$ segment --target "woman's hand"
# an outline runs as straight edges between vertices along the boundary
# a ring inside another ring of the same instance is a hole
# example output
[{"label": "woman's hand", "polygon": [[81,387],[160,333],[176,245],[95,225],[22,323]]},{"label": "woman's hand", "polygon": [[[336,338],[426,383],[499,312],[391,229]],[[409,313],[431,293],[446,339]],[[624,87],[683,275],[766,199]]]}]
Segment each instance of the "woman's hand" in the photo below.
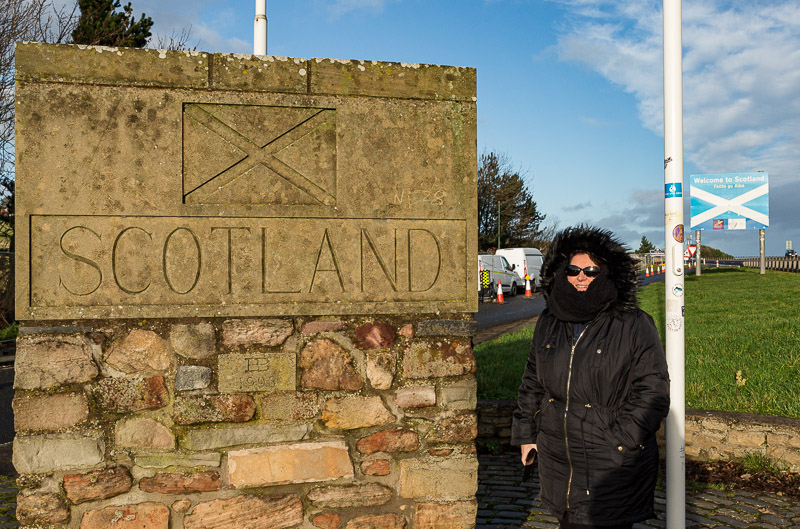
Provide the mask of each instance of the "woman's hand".
[{"label": "woman's hand", "polygon": [[524,444],[520,446],[521,450],[521,460],[523,465],[527,464],[529,454],[531,450],[537,450],[537,444]]}]

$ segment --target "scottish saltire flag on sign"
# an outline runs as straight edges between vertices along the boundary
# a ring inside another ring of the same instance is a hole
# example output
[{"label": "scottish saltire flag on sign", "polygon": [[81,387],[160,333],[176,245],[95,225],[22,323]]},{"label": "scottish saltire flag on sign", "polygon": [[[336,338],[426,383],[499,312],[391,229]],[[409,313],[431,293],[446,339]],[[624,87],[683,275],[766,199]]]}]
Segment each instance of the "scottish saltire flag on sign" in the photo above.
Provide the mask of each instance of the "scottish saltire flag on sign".
[{"label": "scottish saltire flag on sign", "polygon": [[690,176],[690,205],[691,217],[690,228],[698,230],[730,230],[763,229],[769,227],[768,172],[752,172],[750,173],[702,174]]}]

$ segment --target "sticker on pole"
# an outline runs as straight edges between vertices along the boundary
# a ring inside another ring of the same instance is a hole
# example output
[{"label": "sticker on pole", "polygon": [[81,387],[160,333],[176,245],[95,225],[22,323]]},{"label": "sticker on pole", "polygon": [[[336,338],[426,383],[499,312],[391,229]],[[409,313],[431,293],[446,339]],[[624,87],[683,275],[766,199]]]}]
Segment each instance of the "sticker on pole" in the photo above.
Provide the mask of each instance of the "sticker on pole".
[{"label": "sticker on pole", "polygon": [[769,185],[767,172],[753,172],[750,173],[702,174],[690,176],[691,216],[690,228],[700,230],[731,230],[764,229],[769,227]]},{"label": "sticker on pole", "polygon": [[665,198],[678,198],[682,197],[682,183],[678,182],[673,183],[665,184]]}]

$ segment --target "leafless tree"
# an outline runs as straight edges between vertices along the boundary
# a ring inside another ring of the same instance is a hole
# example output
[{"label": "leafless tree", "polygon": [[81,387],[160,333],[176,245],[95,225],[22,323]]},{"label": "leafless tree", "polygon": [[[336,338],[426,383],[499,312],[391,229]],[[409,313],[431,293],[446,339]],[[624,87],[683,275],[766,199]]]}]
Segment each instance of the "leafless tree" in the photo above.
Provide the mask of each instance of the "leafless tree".
[{"label": "leafless tree", "polygon": [[168,37],[161,35],[157,35],[157,43],[156,48],[159,49],[196,51],[197,45],[189,47],[188,43],[190,39],[191,30],[191,26],[187,29],[182,29],[180,33],[172,32],[172,34]]}]

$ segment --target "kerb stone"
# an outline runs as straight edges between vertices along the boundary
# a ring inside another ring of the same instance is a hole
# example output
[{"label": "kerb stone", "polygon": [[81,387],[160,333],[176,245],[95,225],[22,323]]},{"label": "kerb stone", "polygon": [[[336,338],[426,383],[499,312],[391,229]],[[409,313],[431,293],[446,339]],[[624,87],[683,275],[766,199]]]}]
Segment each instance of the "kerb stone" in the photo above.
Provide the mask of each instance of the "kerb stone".
[{"label": "kerb stone", "polygon": [[290,483],[298,483],[324,481],[353,477],[354,471],[346,444],[341,440],[331,442],[317,442],[259,448],[229,452],[227,467],[230,485],[236,488],[245,487],[256,487]]},{"label": "kerb stone", "polygon": [[40,436],[17,436],[13,443],[13,463],[17,471],[22,474],[32,474],[50,472],[60,470],[88,468],[102,463],[104,459],[104,446],[102,434],[98,432],[94,432],[87,435],[73,434],[55,434]]},{"label": "kerb stone", "polygon": [[236,427],[193,429],[186,432],[182,441],[182,447],[191,450],[203,450],[242,445],[301,441],[307,437],[312,429],[312,424],[296,424],[283,426],[271,425],[260,425]]}]

